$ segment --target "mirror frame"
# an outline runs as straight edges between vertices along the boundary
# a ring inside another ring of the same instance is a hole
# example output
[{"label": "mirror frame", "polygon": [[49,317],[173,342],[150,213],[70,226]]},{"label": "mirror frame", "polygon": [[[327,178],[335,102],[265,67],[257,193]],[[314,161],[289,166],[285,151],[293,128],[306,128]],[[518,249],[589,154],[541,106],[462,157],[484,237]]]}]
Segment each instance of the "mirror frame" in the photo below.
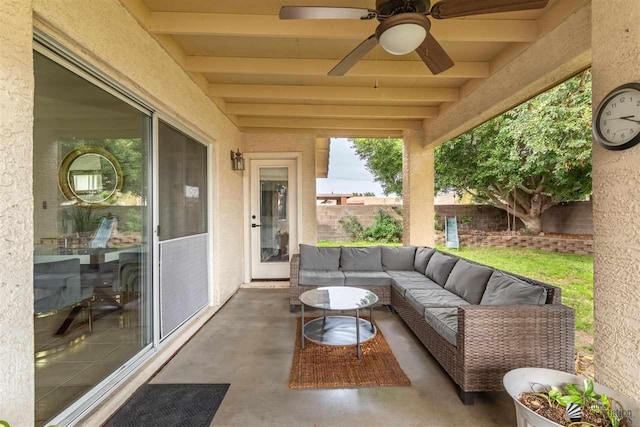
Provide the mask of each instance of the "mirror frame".
[{"label": "mirror frame", "polygon": [[[96,208],[108,206],[108,200],[112,198],[116,193],[122,190],[124,180],[121,165],[112,153],[102,147],[94,146],[83,146],[73,150],[67,154],[61,163],[58,170],[58,185],[60,190],[66,199],[70,201],[77,200],[76,206],[83,206],[91,208]],[[78,197],[69,184],[69,173],[71,166],[75,160],[82,156],[89,154],[96,154],[104,157],[112,164],[115,170],[117,179],[116,187],[108,198],[102,201],[93,203],[85,201]]]}]

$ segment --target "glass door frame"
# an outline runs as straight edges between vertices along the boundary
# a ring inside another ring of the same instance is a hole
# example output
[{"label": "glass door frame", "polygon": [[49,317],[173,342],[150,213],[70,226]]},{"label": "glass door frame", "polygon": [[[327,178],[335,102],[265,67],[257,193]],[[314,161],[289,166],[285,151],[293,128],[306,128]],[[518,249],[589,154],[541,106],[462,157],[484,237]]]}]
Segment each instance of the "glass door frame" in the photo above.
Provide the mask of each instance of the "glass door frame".
[{"label": "glass door frame", "polygon": [[[149,117],[149,132],[151,137],[148,144],[150,154],[147,159],[147,172],[149,205],[147,211],[149,261],[146,272],[150,278],[151,304],[151,342],[143,348],[139,352],[49,421],[47,425],[73,425],[107,399],[116,388],[142,368],[148,360],[180,335],[180,331],[190,326],[191,322],[202,312],[219,303],[219,298],[214,279],[214,212],[216,191],[214,186],[215,160],[213,146],[214,140],[192,130],[171,116],[140,97],[89,62],[83,59],[52,36],[34,27],[32,50],[39,53],[99,88],[140,111]],[[159,338],[160,334],[159,278],[158,273],[159,267],[158,208],[158,120],[162,120],[186,135],[207,147],[207,182],[208,192],[207,211],[209,264],[209,300],[207,305],[161,342]]]},{"label": "glass door frame", "polygon": [[244,251],[243,256],[244,260],[243,283],[250,283],[252,279],[251,250],[252,229],[251,224],[251,162],[257,160],[269,160],[278,161],[295,160],[296,186],[297,187],[290,189],[296,193],[296,217],[291,219],[291,224],[297,228],[297,240],[294,245],[290,245],[290,255],[298,254],[298,244],[302,242],[301,236],[303,236],[302,205],[302,174],[303,154],[300,152],[279,152],[275,153],[261,152],[254,152],[252,153],[244,153],[244,157],[246,161],[246,169],[243,178],[244,209],[243,234]]}]

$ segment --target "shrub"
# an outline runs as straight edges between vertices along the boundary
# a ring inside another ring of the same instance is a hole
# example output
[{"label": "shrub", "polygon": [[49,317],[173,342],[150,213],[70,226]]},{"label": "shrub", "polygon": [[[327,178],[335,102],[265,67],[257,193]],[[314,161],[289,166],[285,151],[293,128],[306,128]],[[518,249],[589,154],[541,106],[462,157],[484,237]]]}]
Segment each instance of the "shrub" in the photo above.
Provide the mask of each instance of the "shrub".
[{"label": "shrub", "polygon": [[399,243],[401,240],[403,232],[402,225],[399,221],[394,218],[387,212],[382,209],[379,209],[372,226],[366,229],[363,235],[364,239],[370,241],[378,241],[388,243]]},{"label": "shrub", "polygon": [[341,218],[338,222],[342,227],[348,234],[351,240],[351,241],[355,241],[362,240],[365,229],[357,217],[350,214],[345,217]]}]

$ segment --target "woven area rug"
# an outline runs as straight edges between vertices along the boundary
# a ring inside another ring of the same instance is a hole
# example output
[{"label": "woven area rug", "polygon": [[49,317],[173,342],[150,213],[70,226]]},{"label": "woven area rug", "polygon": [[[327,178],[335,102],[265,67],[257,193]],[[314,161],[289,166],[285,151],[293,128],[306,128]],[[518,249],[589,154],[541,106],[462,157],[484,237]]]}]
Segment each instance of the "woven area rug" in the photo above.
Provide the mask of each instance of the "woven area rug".
[{"label": "woven area rug", "polygon": [[[375,337],[361,345],[362,359],[357,359],[355,346],[348,346],[344,347],[320,345],[309,341],[305,341],[305,348],[301,350],[301,326],[298,320],[297,327],[295,349],[288,388],[340,388],[390,386],[410,386],[411,382],[401,368],[379,328]],[[304,321],[312,320],[311,316]]]},{"label": "woven area rug", "polygon": [[170,426],[195,427],[209,427],[229,387],[229,384],[145,384],[132,397],[112,418],[105,423],[103,427],[147,427]]}]

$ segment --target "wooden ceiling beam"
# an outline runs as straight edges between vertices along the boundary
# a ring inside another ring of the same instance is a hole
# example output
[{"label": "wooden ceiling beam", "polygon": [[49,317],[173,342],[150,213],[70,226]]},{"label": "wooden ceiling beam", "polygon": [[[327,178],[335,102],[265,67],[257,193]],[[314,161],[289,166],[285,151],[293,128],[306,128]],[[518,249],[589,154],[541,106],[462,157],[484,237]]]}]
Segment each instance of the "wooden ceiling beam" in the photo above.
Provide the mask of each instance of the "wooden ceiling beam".
[{"label": "wooden ceiling beam", "polygon": [[285,117],[331,118],[379,118],[402,119],[414,119],[435,118],[438,114],[438,107],[406,106],[370,106],[348,105],[320,105],[298,104],[261,104],[239,103],[226,103],[227,113],[239,116]]},{"label": "wooden ceiling beam", "polygon": [[[358,21],[292,20],[282,21],[275,15],[226,14],[179,12],[151,12],[147,22],[149,31],[154,34],[189,35],[208,35],[250,37],[310,38],[333,39],[348,39],[361,40],[373,34],[378,23],[374,20],[368,21]],[[431,34],[441,42],[455,41],[486,42],[531,42],[536,40],[538,36],[537,22],[533,20],[450,19],[445,20],[432,20]]]},{"label": "wooden ceiling beam", "polygon": [[392,138],[402,138],[404,132],[400,130],[385,129],[373,130],[347,129],[337,129],[333,130],[327,129],[312,129],[290,128],[269,128],[247,127],[241,127],[240,129],[243,133],[247,133],[292,134],[312,134],[317,137],[336,138],[362,137],[381,138],[391,137]]},{"label": "wooden ceiling beam", "polygon": [[[222,74],[280,75],[301,76],[325,76],[337,63],[338,59],[301,59],[267,58],[224,57],[204,56],[187,56],[184,63],[186,71],[192,72]],[[422,61],[387,61],[361,60],[346,75],[351,76],[392,77],[425,78],[487,78],[490,74],[490,62],[457,62],[454,67],[436,76],[432,74]]]},{"label": "wooden ceiling beam", "polygon": [[400,119],[392,120],[366,119],[328,119],[320,118],[316,119],[306,118],[284,118],[262,117],[238,117],[238,125],[242,128],[252,127],[263,128],[291,128],[306,129],[357,130],[355,129],[368,130],[380,129],[389,130],[418,129],[422,129],[422,120],[404,120]]},{"label": "wooden ceiling beam", "polygon": [[306,101],[319,100],[356,102],[361,101],[367,101],[378,102],[383,101],[406,102],[456,102],[459,98],[459,90],[455,88],[380,88],[376,89],[367,87],[298,86],[288,85],[254,85],[232,84],[209,84],[209,95],[215,97],[241,99],[266,99],[271,100],[275,103],[279,100],[291,100]]}]

